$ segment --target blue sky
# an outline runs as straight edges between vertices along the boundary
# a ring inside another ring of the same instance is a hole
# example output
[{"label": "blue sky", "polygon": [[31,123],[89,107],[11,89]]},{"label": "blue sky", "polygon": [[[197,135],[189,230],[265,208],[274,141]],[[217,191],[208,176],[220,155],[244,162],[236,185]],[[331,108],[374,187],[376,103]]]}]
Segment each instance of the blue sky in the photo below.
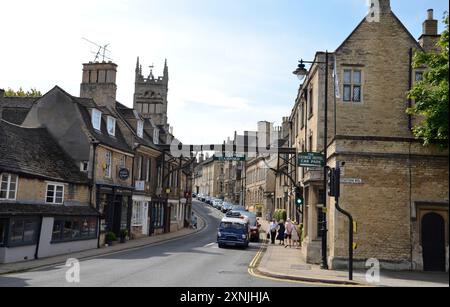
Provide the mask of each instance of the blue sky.
[{"label": "blue sky", "polygon": [[[311,59],[317,50],[333,50],[343,41],[367,13],[367,0],[229,0],[225,1],[203,0],[90,0],[68,1],[45,0],[35,1],[16,0],[2,3],[2,12],[11,12],[0,19],[0,31],[4,43],[0,49],[0,88],[35,87],[45,92],[57,84],[74,95],[78,95],[82,64],[93,59],[92,47],[80,38],[84,37],[101,44],[109,43],[113,59],[118,65],[118,100],[131,107],[134,88],[134,69],[138,54],[144,66],[155,65],[155,74],[161,74],[165,57],[168,59],[170,76],[169,91],[169,120],[177,137],[186,143],[218,143],[235,132],[254,129],[258,120],[266,120],[279,124],[282,117],[289,115],[295,99],[299,81],[291,74],[300,58]],[[436,18],[440,20],[449,5],[445,0],[392,0],[391,4],[395,13],[417,39],[428,8],[434,8]]]}]

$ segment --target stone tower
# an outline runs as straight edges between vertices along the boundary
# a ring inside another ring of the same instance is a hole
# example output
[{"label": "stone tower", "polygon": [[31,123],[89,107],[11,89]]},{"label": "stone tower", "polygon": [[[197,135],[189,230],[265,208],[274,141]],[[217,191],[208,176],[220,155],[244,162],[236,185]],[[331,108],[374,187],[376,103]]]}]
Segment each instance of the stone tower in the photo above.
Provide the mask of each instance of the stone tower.
[{"label": "stone tower", "polygon": [[156,125],[164,127],[169,132],[169,127],[167,113],[167,107],[168,103],[167,99],[168,91],[168,83],[169,79],[168,72],[167,59],[165,62],[163,76],[161,77],[155,78],[153,74],[153,66],[150,67],[150,72],[147,78],[142,75],[142,66],[139,61],[139,57],[138,56],[135,73],[135,91],[134,95],[133,108],[141,113],[146,118],[150,118]]}]

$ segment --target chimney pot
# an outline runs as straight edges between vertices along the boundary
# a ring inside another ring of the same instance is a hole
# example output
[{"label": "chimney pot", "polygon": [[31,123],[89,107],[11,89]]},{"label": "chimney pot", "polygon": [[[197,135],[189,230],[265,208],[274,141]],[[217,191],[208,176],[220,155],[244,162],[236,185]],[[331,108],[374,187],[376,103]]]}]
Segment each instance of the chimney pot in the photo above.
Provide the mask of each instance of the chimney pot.
[{"label": "chimney pot", "polygon": [[428,12],[428,20],[433,20],[434,18],[434,10],[432,9],[430,9],[426,12]]}]

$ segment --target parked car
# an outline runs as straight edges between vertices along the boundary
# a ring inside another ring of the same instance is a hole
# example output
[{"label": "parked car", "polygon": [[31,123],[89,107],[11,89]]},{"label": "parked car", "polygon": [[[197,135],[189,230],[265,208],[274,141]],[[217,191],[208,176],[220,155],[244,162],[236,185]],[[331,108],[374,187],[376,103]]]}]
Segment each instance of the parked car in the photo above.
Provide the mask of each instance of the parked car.
[{"label": "parked car", "polygon": [[238,205],[232,205],[231,210],[236,211],[247,211],[245,208],[245,207]]},{"label": "parked car", "polygon": [[253,242],[259,242],[260,240],[260,229],[261,225],[258,223],[257,216],[256,214],[251,212],[245,211],[236,211],[238,212],[249,219],[250,235],[250,241]]},{"label": "parked car", "polygon": [[219,210],[220,210],[222,203],[222,201],[217,199],[213,200],[212,203],[213,207]]},{"label": "parked car", "polygon": [[226,213],[231,210],[231,209],[233,205],[227,202],[224,202],[222,206],[222,212],[225,213]]},{"label": "parked car", "polygon": [[217,237],[217,240],[219,248],[222,248],[226,246],[239,246],[247,248],[249,245],[250,232],[248,219],[246,218],[224,217],[219,226]]}]

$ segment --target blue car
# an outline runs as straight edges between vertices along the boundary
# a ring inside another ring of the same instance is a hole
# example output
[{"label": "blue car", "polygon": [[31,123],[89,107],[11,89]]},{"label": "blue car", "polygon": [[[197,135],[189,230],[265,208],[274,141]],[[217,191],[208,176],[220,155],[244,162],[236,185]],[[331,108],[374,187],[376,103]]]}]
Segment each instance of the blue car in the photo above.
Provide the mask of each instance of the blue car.
[{"label": "blue car", "polygon": [[226,246],[236,246],[243,247],[247,248],[249,246],[250,236],[250,231],[248,218],[242,217],[239,218],[235,217],[226,217],[222,219],[220,224],[217,236],[217,240],[219,248],[222,248]]}]

